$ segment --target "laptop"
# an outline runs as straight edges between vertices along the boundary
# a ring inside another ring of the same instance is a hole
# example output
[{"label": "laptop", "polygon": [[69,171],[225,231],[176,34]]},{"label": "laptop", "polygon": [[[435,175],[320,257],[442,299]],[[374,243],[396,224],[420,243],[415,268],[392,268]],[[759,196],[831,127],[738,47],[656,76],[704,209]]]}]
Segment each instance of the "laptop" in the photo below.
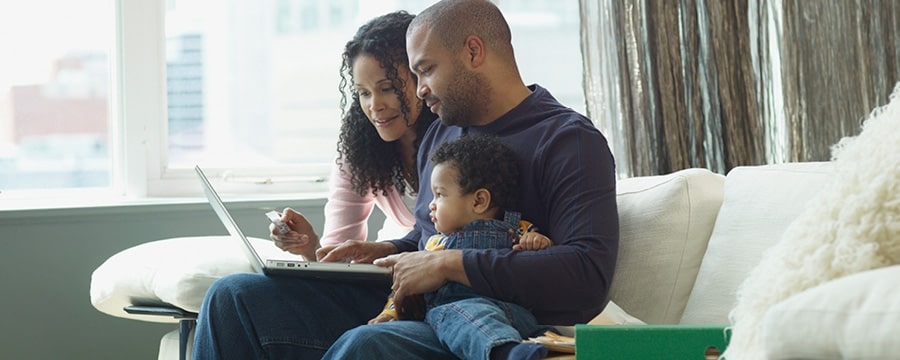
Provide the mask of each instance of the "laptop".
[{"label": "laptop", "polygon": [[241,247],[255,272],[270,275],[279,275],[345,281],[359,281],[392,283],[392,269],[368,264],[362,264],[338,262],[319,262],[278,259],[264,259],[240,229],[226,208],[224,204],[199,166],[195,166],[195,170],[200,179],[207,199],[218,217],[229,233],[232,240],[239,242]]}]

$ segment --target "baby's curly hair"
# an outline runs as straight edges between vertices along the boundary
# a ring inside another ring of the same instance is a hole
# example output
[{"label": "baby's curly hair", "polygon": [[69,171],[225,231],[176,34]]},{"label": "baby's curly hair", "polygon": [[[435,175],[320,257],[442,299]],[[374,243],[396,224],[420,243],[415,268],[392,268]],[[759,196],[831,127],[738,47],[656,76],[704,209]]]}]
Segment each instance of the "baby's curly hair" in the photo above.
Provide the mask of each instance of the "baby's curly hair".
[{"label": "baby's curly hair", "polygon": [[[392,186],[401,193],[412,193],[417,191],[418,180],[413,181],[412,188],[408,189],[404,182],[402,161],[396,143],[383,141],[361,107],[358,95],[353,87],[352,67],[356,59],[361,55],[369,55],[379,60],[386,71],[386,78],[392,82],[394,90],[399,99],[402,113],[407,117],[410,112],[410,106],[420,106],[407,103],[403,90],[407,84],[398,75],[397,66],[408,66],[408,59],[406,51],[406,29],[415,16],[403,11],[396,11],[373,19],[359,28],[353,38],[345,45],[340,71],[341,77],[340,81],[342,120],[338,144],[339,157],[337,163],[343,171],[348,172],[353,189],[362,196],[371,191],[376,194],[383,193]],[[418,148],[419,142],[425,131],[437,117],[422,103],[419,117],[414,125],[417,136],[414,146]],[[411,121],[407,118],[407,126]],[[417,80],[413,74],[413,81]]]},{"label": "baby's curly hair", "polygon": [[486,188],[491,194],[491,207],[496,207],[500,209],[499,215],[502,216],[503,211],[516,209],[519,193],[519,177],[520,173],[516,154],[508,147],[495,137],[486,135],[466,135],[455,140],[441,144],[430,154],[430,159],[434,165],[447,163],[458,169],[459,175],[457,182],[465,193],[469,194],[480,188]]}]

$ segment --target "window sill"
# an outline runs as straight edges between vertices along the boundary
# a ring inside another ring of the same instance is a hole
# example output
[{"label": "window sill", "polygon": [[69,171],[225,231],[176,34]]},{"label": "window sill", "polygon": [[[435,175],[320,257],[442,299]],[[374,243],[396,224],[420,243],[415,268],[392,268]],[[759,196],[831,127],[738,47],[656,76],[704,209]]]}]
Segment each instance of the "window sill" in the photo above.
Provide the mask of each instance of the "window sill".
[{"label": "window sill", "polygon": [[[158,207],[162,212],[175,207],[184,209],[209,208],[207,200],[201,197],[153,198],[131,198],[110,196],[102,197],[76,197],[49,199],[3,199],[0,193],[0,219],[53,218],[51,217],[71,214],[90,215],[116,214],[152,211],[154,207]],[[324,193],[318,193],[263,195],[242,195],[224,196],[223,200],[228,206],[229,210],[237,210],[253,208],[279,208],[287,204],[291,206],[323,206],[328,194]]]}]

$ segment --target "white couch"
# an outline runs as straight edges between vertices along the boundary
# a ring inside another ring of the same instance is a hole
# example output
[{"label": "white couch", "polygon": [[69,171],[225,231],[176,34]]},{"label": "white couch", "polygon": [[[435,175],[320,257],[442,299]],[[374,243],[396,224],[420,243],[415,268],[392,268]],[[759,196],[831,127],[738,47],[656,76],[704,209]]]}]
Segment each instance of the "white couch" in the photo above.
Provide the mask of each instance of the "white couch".
[{"label": "white couch", "polygon": [[620,182],[617,188],[621,231],[619,259],[610,298],[626,311],[650,324],[728,324],[728,313],[735,303],[735,290],[760,259],[764,250],[774,244],[805,204],[829,179],[831,163],[794,163],[788,164],[734,168],[726,177],[701,169],[689,169],[662,176],[628,179]]},{"label": "white couch", "polygon": [[[734,168],[726,177],[701,169],[689,169],[662,176],[642,177],[620,180],[617,191],[621,231],[621,240],[617,268],[610,295],[612,300],[628,314],[650,324],[728,324],[728,312],[735,306],[735,291],[763,255],[763,251],[779,241],[781,235],[806,204],[830,179],[833,163],[815,162]],[[872,346],[857,346],[845,344],[874,344],[878,351],[893,351],[893,356],[900,356],[900,348],[887,339],[896,331],[900,312],[900,292],[894,290],[866,291],[871,287],[900,283],[900,266],[863,273],[851,287],[844,278],[801,293],[771,310],[779,312],[768,321],[765,336],[770,353],[817,358],[835,358],[873,355]],[[201,237],[163,240],[128,249],[112,257],[94,272],[91,287],[92,302],[97,309],[113,316],[148,321],[177,322],[173,318],[127,314],[121,309],[136,300],[171,304],[190,311],[197,311],[204,292],[211,282],[227,273],[251,270],[235,248],[200,259],[193,256],[171,259],[171,247],[210,249],[205,243],[222,240],[216,237]],[[168,358],[174,347],[172,341],[177,331],[162,339],[160,358]],[[874,313],[892,322],[882,327],[866,327]],[[133,268],[139,262],[142,272],[122,273],[122,265],[127,264]],[[257,240],[258,244],[274,255],[279,254],[268,241]],[[629,319],[625,314],[611,314],[612,319]],[[813,315],[799,311],[813,307],[817,310]],[[817,330],[815,339],[805,336]],[[170,258],[158,257],[153,254],[166,254]]]},{"label": "white couch", "polygon": [[[610,298],[628,313],[650,324],[729,324],[729,313],[736,304],[736,291],[770,247],[780,241],[785,230],[832,179],[834,162],[810,162],[735,168],[724,177],[699,169],[686,170],[663,176],[629,179],[618,183],[618,196],[621,236],[619,258]],[[820,359],[841,358],[864,359],[900,359],[900,342],[895,340],[900,318],[900,266],[890,266],[829,281],[788,298],[772,307],[763,316],[765,353],[768,359]]]}]

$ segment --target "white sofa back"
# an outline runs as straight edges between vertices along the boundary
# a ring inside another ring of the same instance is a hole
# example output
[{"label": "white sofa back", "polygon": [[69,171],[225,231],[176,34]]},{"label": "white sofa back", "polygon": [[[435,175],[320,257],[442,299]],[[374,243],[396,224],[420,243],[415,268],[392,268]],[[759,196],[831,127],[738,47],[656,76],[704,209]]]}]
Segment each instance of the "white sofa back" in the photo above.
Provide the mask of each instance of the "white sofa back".
[{"label": "white sofa back", "polygon": [[639,177],[620,180],[617,186],[620,226],[620,242],[619,257],[609,298],[629,314],[649,324],[728,324],[728,313],[734,305],[736,289],[761,258],[763,251],[775,243],[806,202],[829,180],[833,165],[827,162],[813,162],[741,167],[733,169],[727,177],[702,169],[688,169],[661,176]]},{"label": "white sofa back", "polygon": [[688,169],[665,175],[624,179],[617,183],[617,197],[620,225],[619,256],[610,292],[610,299],[631,315],[649,324],[674,324],[679,322],[699,268],[721,202],[724,177],[704,169]]},{"label": "white sofa back", "polygon": [[808,162],[734,168],[726,177],[723,202],[698,275],[680,323],[687,324],[724,324],[729,322],[728,314],[736,303],[736,290],[761,259],[764,251],[779,241],[787,228],[801,212],[805,206],[832,178],[833,162]]}]

